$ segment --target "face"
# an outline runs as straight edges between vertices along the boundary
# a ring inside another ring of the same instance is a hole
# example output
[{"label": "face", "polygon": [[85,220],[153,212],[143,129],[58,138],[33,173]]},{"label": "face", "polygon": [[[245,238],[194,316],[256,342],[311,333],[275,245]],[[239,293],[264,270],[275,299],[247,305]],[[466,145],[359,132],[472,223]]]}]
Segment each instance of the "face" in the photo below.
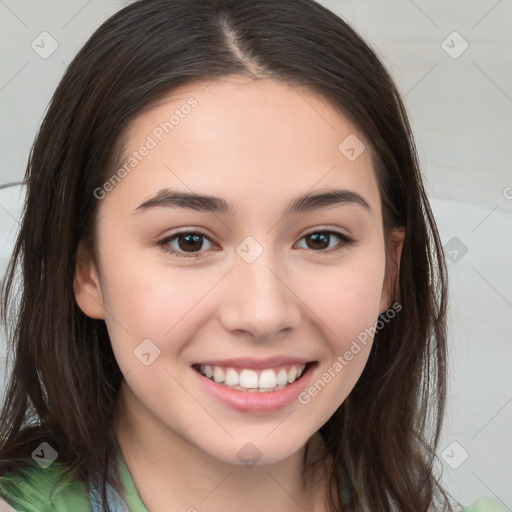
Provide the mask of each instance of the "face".
[{"label": "face", "polygon": [[[371,327],[393,300],[385,271],[386,260],[379,189],[371,164],[368,144],[352,125],[320,96],[270,79],[255,81],[232,76],[215,82],[182,86],[132,123],[117,178],[95,193],[100,199],[97,236],[98,262],[86,261],[76,269],[75,290],[78,304],[87,315],[105,320],[118,364],[125,376],[124,395],[128,412],[142,417],[170,439],[176,439],[216,459],[241,465],[245,455],[257,455],[261,464],[281,460],[297,451],[331,416],[352,390],[366,363],[372,343]],[[183,198],[180,194],[208,196]]]}]

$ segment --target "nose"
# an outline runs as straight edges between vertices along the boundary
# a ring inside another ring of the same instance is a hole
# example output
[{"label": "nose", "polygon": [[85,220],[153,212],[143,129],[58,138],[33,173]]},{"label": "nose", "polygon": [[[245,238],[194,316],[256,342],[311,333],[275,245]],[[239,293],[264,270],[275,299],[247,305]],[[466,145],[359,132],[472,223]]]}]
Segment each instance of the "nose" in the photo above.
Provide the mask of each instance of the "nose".
[{"label": "nose", "polygon": [[269,249],[265,250],[256,260],[249,263],[237,254],[234,260],[234,267],[228,274],[222,293],[221,304],[218,311],[223,327],[231,332],[251,333],[257,340],[266,340],[275,338],[283,331],[296,329],[300,323],[301,315],[299,306],[300,300],[295,294],[284,267],[285,262],[278,266]]}]

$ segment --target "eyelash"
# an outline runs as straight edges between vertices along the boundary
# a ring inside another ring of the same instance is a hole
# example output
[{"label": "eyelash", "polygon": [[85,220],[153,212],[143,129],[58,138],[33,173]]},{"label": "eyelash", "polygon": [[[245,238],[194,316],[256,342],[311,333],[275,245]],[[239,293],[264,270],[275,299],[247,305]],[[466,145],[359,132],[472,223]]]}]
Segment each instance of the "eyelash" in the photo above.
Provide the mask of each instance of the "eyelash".
[{"label": "eyelash", "polygon": [[[198,258],[202,251],[194,253],[185,254],[169,248],[169,243],[181,235],[198,235],[207,239],[213,243],[209,236],[198,230],[192,231],[181,231],[160,240],[157,243],[164,251],[180,258]],[[305,238],[314,234],[324,234],[333,235],[339,238],[341,241],[337,247],[329,249],[317,250],[311,249],[312,251],[317,252],[332,253],[340,250],[347,246],[352,244],[355,241],[341,232],[331,229],[322,229],[320,230],[312,231],[302,236],[301,239]]]}]

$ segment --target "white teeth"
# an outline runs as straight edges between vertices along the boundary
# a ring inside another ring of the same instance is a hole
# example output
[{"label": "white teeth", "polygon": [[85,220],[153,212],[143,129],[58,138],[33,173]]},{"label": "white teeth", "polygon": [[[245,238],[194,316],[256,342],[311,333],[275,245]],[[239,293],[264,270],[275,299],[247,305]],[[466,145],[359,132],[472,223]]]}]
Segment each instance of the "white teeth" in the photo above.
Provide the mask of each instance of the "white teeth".
[{"label": "white teeth", "polygon": [[223,368],[218,366],[204,365],[200,365],[199,371],[208,378],[218,383],[241,391],[258,392],[276,391],[296,381],[302,374],[306,365],[291,366],[288,371],[283,367],[277,372],[272,369],[266,369],[261,371],[259,375],[256,371],[249,369],[244,369],[239,372],[233,368]]},{"label": "white teeth", "polygon": [[224,382],[225,378],[224,372],[221,367],[215,366],[213,369],[213,377],[215,381],[215,382],[220,383]]},{"label": "white teeth", "polygon": [[296,367],[292,367],[288,372],[287,377],[288,377],[288,381],[289,383],[293,383],[295,380],[297,376],[297,369]]},{"label": "white teeth", "polygon": [[282,386],[288,383],[288,376],[287,371],[283,368],[278,372],[277,379],[277,384],[280,386]]},{"label": "white teeth", "polygon": [[238,385],[240,382],[240,377],[237,371],[232,368],[228,368],[226,371],[225,377],[225,381],[226,385],[233,386]]},{"label": "white teeth", "polygon": [[258,388],[258,375],[255,371],[247,369],[243,369],[240,374],[240,386],[246,388]]},{"label": "white teeth", "polygon": [[259,378],[258,385],[259,388],[270,389],[276,387],[277,383],[277,378],[274,370],[268,369],[269,370],[264,370],[261,374]]}]

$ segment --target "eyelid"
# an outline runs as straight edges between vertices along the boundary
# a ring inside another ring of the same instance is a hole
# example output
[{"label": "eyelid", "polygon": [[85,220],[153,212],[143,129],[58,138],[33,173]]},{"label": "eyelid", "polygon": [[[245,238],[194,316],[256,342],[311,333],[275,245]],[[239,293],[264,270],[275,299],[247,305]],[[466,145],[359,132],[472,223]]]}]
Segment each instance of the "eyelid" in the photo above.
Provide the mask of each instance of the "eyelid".
[{"label": "eyelid", "polygon": [[319,232],[324,233],[330,233],[341,237],[347,240],[356,241],[352,237],[343,231],[342,228],[337,228],[326,226],[321,226],[306,231],[300,235],[299,240],[306,236]]}]

